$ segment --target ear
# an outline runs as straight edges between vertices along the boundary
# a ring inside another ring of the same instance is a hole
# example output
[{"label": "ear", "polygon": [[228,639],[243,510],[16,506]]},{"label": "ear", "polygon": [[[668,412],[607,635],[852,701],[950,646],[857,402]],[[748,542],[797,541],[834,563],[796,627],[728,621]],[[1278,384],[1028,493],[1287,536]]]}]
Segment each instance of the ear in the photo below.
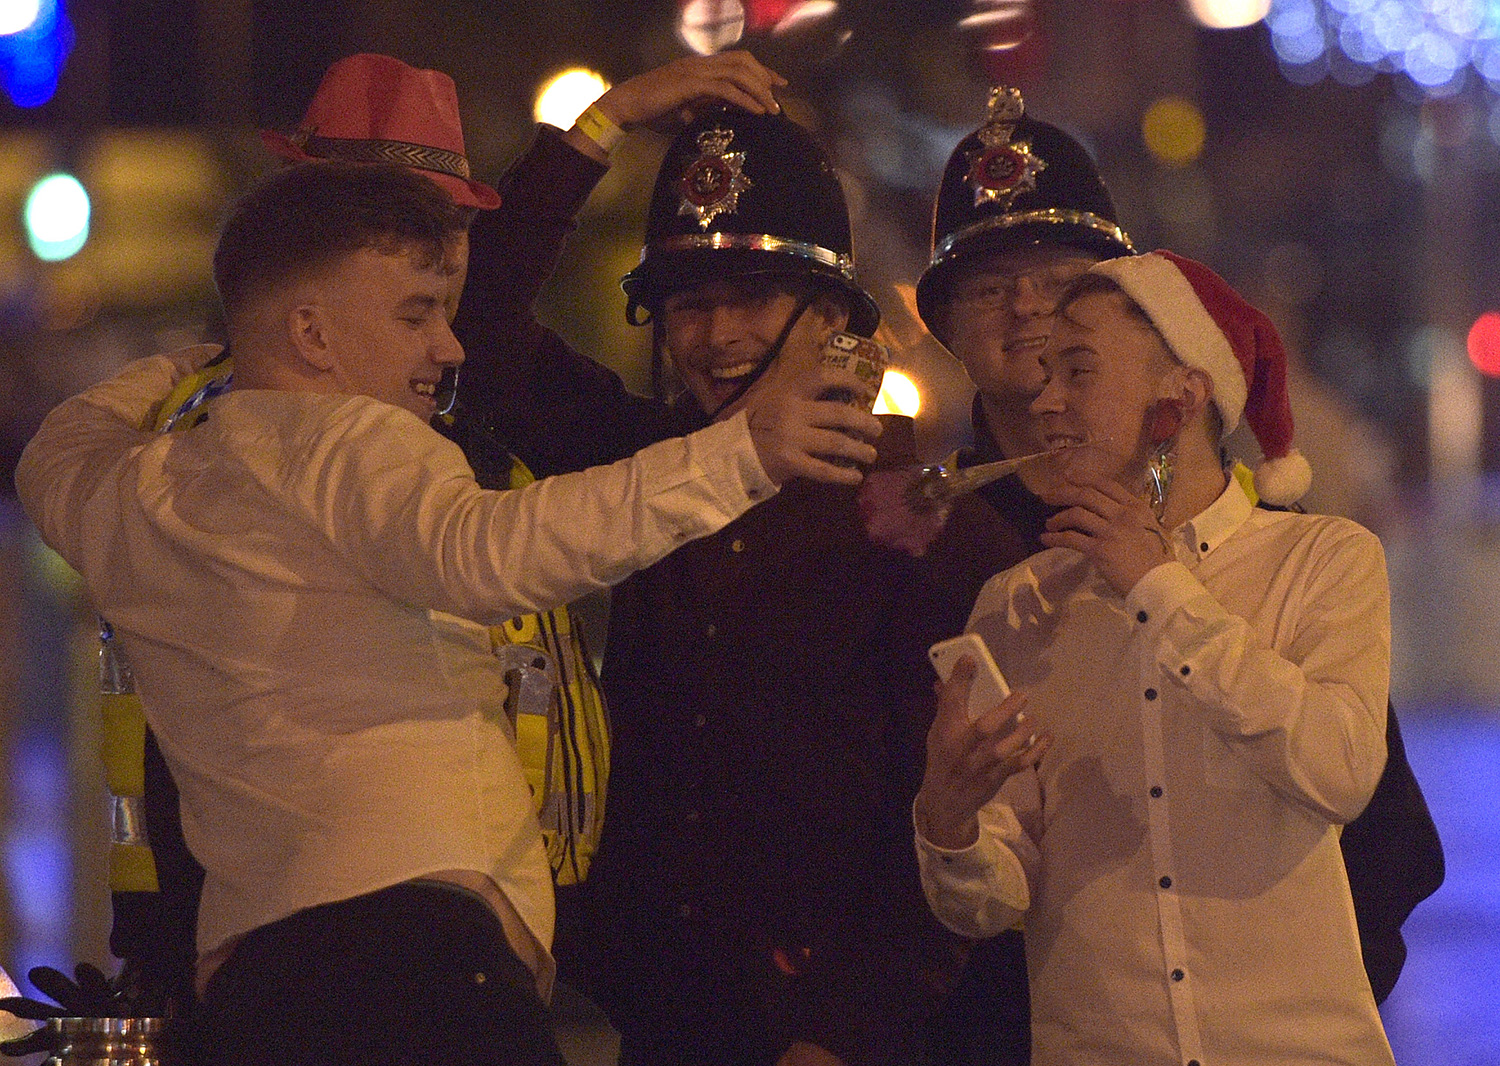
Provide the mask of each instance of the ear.
[{"label": "ear", "polygon": [[304,301],[296,304],[286,312],[286,326],[288,339],[302,361],[314,370],[327,372],[333,368],[335,360],[326,309],[319,303],[312,301]]},{"label": "ear", "polygon": [[829,333],[846,329],[851,316],[850,309],[846,299],[840,294],[825,290],[814,299],[807,311],[819,317],[820,332]]},{"label": "ear", "polygon": [[1207,373],[1195,367],[1183,367],[1180,397],[1184,405],[1185,412],[1188,418],[1193,418],[1206,411],[1212,413],[1213,390],[1213,382]]}]

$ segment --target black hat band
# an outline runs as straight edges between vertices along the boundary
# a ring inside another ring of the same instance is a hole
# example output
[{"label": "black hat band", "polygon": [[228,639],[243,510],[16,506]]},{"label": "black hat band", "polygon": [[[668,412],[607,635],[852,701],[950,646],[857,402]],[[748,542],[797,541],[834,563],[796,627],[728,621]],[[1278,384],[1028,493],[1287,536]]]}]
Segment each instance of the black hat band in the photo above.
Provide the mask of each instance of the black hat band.
[{"label": "black hat band", "polygon": [[852,283],[855,279],[855,266],[851,255],[838,253],[815,244],[764,234],[747,234],[716,232],[705,234],[688,234],[665,237],[643,250],[641,260],[643,264],[652,252],[674,252],[706,249],[719,250],[745,250],[785,254],[810,260],[836,269],[844,278]]},{"label": "black hat band", "polygon": [[1121,245],[1133,255],[1134,247],[1128,236],[1120,226],[1092,212],[1055,208],[1047,208],[991,216],[949,234],[934,249],[929,266],[935,266],[944,261],[958,244],[991,231],[1003,230],[1026,224],[1054,224],[1078,226],[1093,230]]},{"label": "black hat band", "polygon": [[330,138],[299,133],[291,138],[292,142],[310,154],[325,158],[361,163],[392,163],[448,175],[466,181],[470,180],[470,166],[465,156],[460,153],[430,146],[395,140]]}]

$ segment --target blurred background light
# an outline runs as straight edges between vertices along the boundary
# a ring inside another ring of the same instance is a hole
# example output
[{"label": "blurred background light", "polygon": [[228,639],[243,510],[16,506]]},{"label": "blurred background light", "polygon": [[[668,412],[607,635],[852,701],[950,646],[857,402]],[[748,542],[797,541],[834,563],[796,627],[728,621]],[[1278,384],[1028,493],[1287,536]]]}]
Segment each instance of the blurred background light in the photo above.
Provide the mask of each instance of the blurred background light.
[{"label": "blurred background light", "polygon": [[29,244],[37,258],[51,262],[63,260],[75,255],[85,244],[89,235],[90,204],[88,195],[81,183],[71,175],[59,173],[47,176],[35,184],[27,198],[24,210],[24,220]]},{"label": "blurred background light", "polygon": [[1188,0],[1188,12],[1202,26],[1212,29],[1231,29],[1251,26],[1261,21],[1269,11],[1271,0]]},{"label": "blurred background light", "polygon": [[688,0],[683,6],[678,25],[678,36],[687,46],[700,55],[714,54],[739,41],[744,34],[746,23],[746,11],[740,0]]},{"label": "blurred background light", "polygon": [[1142,137],[1147,148],[1154,157],[1167,165],[1177,167],[1189,165],[1197,160],[1202,153],[1206,135],[1206,123],[1200,110],[1192,102],[1177,96],[1163,96],[1149,105],[1142,118]]},{"label": "blurred background light", "polygon": [[0,36],[9,35],[23,31],[35,23],[40,13],[40,0],[0,0]]},{"label": "blurred background light", "polygon": [[915,416],[921,408],[921,394],[916,384],[904,372],[888,369],[883,377],[882,385],[873,409],[875,414],[897,414],[909,416]]},{"label": "blurred background light", "polygon": [[[1404,74],[1422,94],[1437,97],[1453,96],[1465,86],[1470,68],[1488,81],[1491,91],[1500,91],[1500,4],[1492,0],[1271,0],[1265,20],[1271,32],[1271,43],[1288,80],[1304,84],[1310,80],[1308,66],[1333,51],[1373,72]],[[1345,83],[1353,83],[1335,64],[1327,69]],[[1209,0],[1191,0],[1196,15],[1198,5]],[[1224,0],[1241,4],[1251,0]]]},{"label": "blurred background light", "polygon": [[1481,373],[1489,377],[1500,377],[1500,311],[1488,311],[1478,316],[1467,335],[1467,348],[1470,361]]},{"label": "blurred background light", "polygon": [[64,10],[63,0],[0,0],[0,79],[12,101],[19,107],[28,108],[41,106],[51,99],[56,91],[59,77],[74,42],[73,27]]},{"label": "blurred background light", "polygon": [[556,75],[546,82],[537,93],[533,109],[535,119],[563,130],[569,129],[581,113],[611,86],[599,73],[583,68],[571,68]]}]

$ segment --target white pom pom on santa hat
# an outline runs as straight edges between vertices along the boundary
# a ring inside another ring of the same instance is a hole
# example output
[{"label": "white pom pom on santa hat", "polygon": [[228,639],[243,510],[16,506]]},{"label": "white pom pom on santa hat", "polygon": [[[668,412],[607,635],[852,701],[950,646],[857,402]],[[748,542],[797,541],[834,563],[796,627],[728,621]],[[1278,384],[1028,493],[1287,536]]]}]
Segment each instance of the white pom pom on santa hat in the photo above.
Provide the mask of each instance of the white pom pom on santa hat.
[{"label": "white pom pom on santa hat", "polygon": [[1264,502],[1284,507],[1298,501],[1310,487],[1312,475],[1308,462],[1293,446],[1293,422],[1287,392],[1287,356],[1281,340],[1269,318],[1242,298],[1226,281],[1201,263],[1163,250],[1118,258],[1096,264],[1090,271],[1110,277],[1146,312],[1180,362],[1204,371],[1214,383],[1214,400],[1228,435],[1244,416],[1266,457],[1255,471],[1255,491]]}]

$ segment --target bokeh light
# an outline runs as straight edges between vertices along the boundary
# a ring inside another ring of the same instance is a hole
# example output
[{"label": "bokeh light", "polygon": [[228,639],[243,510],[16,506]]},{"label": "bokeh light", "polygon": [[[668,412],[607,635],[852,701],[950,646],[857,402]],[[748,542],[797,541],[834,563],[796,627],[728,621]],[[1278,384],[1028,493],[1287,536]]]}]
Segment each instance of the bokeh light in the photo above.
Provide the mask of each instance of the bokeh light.
[{"label": "bokeh light", "polygon": [[58,261],[66,259],[77,253],[88,239],[91,208],[88,195],[81,183],[71,175],[59,173],[45,177],[34,186],[26,201],[24,212],[24,221],[29,243],[36,257],[45,261]]},{"label": "bokeh light", "polygon": [[1202,113],[1192,102],[1178,96],[1165,96],[1156,100],[1147,108],[1142,120],[1142,137],[1147,148],[1156,159],[1170,166],[1186,166],[1196,161],[1202,153],[1206,135],[1206,124]]},{"label": "bokeh light", "polygon": [[1212,29],[1231,29],[1251,26],[1261,21],[1269,11],[1272,0],[1188,0],[1187,6],[1190,14],[1200,25]]},{"label": "bokeh light", "polygon": [[700,55],[714,54],[738,42],[744,34],[746,19],[745,9],[740,0],[689,0],[683,6],[678,26],[678,36],[687,46]]},{"label": "bokeh light", "polygon": [[906,374],[900,371],[888,369],[885,373],[880,391],[873,409],[875,414],[897,414],[909,416],[915,416],[921,408],[921,396],[919,388]]},{"label": "bokeh light", "polygon": [[15,34],[25,30],[36,22],[40,13],[40,0],[0,0],[0,36]]},{"label": "bokeh light", "polygon": [[1425,96],[1449,97],[1463,89],[1471,69],[1495,92],[1500,92],[1500,4],[1490,0],[1273,0],[1266,21],[1276,55],[1290,81],[1305,84],[1331,74],[1344,83],[1351,81],[1349,69],[1351,63],[1373,72],[1401,74]]},{"label": "bokeh light", "polygon": [[1500,311],[1489,311],[1480,315],[1473,324],[1467,336],[1467,350],[1470,361],[1481,373],[1489,377],[1500,377]]},{"label": "bokeh light", "polygon": [[537,95],[533,111],[536,120],[565,130],[571,127],[581,113],[611,86],[599,73],[582,68],[572,68],[558,74],[545,83]]}]

